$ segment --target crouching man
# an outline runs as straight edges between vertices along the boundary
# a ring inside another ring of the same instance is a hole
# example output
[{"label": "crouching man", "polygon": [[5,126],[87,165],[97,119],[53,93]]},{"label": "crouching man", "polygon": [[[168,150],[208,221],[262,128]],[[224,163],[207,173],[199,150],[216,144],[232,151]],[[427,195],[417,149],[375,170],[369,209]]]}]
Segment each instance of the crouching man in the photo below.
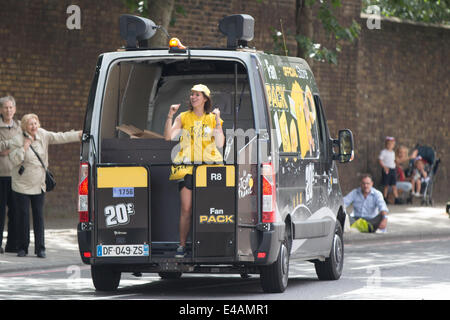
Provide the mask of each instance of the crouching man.
[{"label": "crouching man", "polygon": [[344,205],[346,208],[351,205],[353,205],[353,214],[350,215],[350,225],[362,232],[374,232],[378,230],[385,233],[387,225],[387,217],[388,209],[381,192],[373,188],[373,180],[370,174],[364,174],[361,179],[361,183],[360,188],[356,188],[354,189],[344,197]]}]

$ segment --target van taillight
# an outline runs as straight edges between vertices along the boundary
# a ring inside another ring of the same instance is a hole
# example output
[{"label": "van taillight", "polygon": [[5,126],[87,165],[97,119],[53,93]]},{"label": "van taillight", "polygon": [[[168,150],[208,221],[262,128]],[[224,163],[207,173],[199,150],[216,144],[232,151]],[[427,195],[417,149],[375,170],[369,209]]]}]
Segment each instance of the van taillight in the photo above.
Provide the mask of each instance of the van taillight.
[{"label": "van taillight", "polygon": [[276,198],[275,181],[274,169],[271,163],[266,163],[262,165],[262,189],[263,193],[262,212],[262,223],[271,223],[275,222],[275,202]]},{"label": "van taillight", "polygon": [[89,163],[80,163],[79,175],[78,196],[78,202],[79,222],[89,222],[88,199],[89,174]]}]

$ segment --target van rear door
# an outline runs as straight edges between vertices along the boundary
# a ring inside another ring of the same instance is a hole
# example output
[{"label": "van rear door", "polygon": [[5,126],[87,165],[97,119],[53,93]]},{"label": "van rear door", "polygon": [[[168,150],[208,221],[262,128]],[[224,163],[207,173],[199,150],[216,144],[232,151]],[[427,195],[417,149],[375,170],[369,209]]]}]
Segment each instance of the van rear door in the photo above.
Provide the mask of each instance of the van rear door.
[{"label": "van rear door", "polygon": [[123,258],[130,259],[134,262],[143,262],[148,261],[150,254],[150,231],[149,210],[150,206],[149,191],[149,171],[146,166],[114,165],[103,164],[96,167],[96,185],[95,192],[96,206],[95,211],[96,227],[95,246],[96,258],[112,259]]},{"label": "van rear door", "polygon": [[236,243],[235,235],[236,225],[236,206],[235,169],[234,165],[201,165],[195,170],[194,213],[194,254],[195,258],[217,257],[234,259]]}]

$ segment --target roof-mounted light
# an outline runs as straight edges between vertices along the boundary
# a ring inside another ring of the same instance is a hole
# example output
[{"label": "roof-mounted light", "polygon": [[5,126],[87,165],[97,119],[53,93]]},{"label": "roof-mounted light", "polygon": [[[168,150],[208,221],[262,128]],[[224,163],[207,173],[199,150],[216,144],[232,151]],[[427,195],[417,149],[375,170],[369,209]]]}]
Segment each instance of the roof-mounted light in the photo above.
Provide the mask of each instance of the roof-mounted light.
[{"label": "roof-mounted light", "polygon": [[178,38],[171,38],[169,42],[169,52],[173,53],[176,52],[186,52],[187,48],[188,47],[184,46]]},{"label": "roof-mounted light", "polygon": [[252,16],[245,14],[238,14],[234,15],[231,15],[224,18],[219,22],[219,30],[227,36],[227,48],[235,48],[239,46],[247,47],[247,42],[252,40],[254,36],[254,19]]},{"label": "roof-mounted light", "polygon": [[[127,42],[126,47],[127,48],[148,47],[148,41],[156,32],[159,27],[153,21],[149,19],[131,15],[125,14],[120,16],[119,20],[120,32],[121,37]],[[136,44],[138,41],[138,45]]]}]

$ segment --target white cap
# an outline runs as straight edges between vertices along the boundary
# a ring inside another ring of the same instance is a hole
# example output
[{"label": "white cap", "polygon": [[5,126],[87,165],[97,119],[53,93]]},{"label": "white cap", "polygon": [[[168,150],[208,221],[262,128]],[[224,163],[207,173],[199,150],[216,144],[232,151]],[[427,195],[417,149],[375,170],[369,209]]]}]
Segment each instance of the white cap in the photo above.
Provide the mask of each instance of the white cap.
[{"label": "white cap", "polygon": [[191,89],[191,91],[196,91],[203,92],[209,99],[210,97],[210,92],[209,88],[205,85],[201,84],[195,84]]}]

